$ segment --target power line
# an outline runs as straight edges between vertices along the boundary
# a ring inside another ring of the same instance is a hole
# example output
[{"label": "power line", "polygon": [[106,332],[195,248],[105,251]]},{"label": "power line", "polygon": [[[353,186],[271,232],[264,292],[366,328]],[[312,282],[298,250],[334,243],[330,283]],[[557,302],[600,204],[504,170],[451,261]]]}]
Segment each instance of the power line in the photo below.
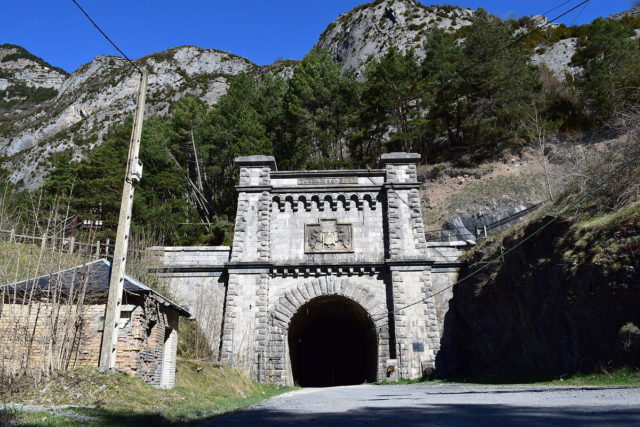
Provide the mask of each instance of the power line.
[{"label": "power line", "polygon": [[[483,265],[457,281],[451,285],[444,288],[421,299],[401,307],[390,312],[394,314],[421,303],[446,291],[474,276],[488,268],[497,260],[504,257],[518,248],[531,239],[539,234],[559,219],[561,215],[583,203],[594,195],[598,191],[634,163],[640,159],[640,153],[620,166],[590,192],[583,197],[568,205],[551,219],[536,230],[521,240],[516,244],[504,252],[497,255],[492,258]],[[373,317],[388,313],[389,312],[375,314]]]},{"label": "power line", "polygon": [[556,6],[542,13],[541,15],[545,16],[550,13],[571,2],[575,0],[567,0],[565,1],[559,5]]},{"label": "power line", "polygon": [[[543,24],[537,27],[533,30],[525,33],[514,40],[505,46],[495,51],[485,59],[474,62],[459,73],[461,75],[469,71],[476,66],[489,61],[490,59],[507,50],[529,37],[541,31],[551,24],[575,10],[591,1],[592,0],[583,0],[582,2]],[[556,7],[556,9],[567,3],[567,1],[561,5]]]},{"label": "power line", "polygon": [[571,26],[573,26],[577,20],[587,7],[588,5],[588,3],[584,5],[581,10],[577,13],[572,21]]},{"label": "power line", "polygon": [[[532,35],[541,31],[559,19],[565,16],[580,7],[584,5],[586,6],[591,0],[583,0],[583,1],[552,19],[530,31],[525,33],[503,47],[498,49],[489,55],[481,59],[474,62],[456,74],[460,76],[466,73],[475,67],[488,62],[499,54],[509,49]],[[569,3],[574,0],[567,0],[562,3],[547,11],[541,15],[545,15]],[[445,87],[453,82],[453,77],[440,83],[441,87]],[[424,76],[416,81],[416,85],[429,78],[431,76]],[[426,83],[434,86],[439,84],[438,82]]]},{"label": "power line", "polygon": [[76,0],[71,0],[79,9],[91,23],[102,35],[135,69],[142,74],[142,70],[119,48],[116,44],[98,25],[80,5]]},{"label": "power line", "polygon": [[[590,198],[597,191],[605,185],[612,179],[640,158],[639,154],[624,164],[593,190],[582,198],[569,205],[549,221],[505,252],[488,261],[482,266],[456,282],[426,297],[394,310],[391,312],[394,314],[423,302],[452,288],[456,285],[463,282],[488,268],[492,263],[510,253],[540,233],[554,222],[558,220],[560,215]],[[524,40],[530,36],[544,29],[551,24],[582,6],[586,6],[591,0],[583,0],[583,1],[531,31],[527,32],[502,48],[498,49],[488,56],[472,64],[458,73],[461,75],[469,71],[476,66],[486,62]],[[567,4],[573,0],[568,0],[542,14],[545,15]],[[373,317],[389,313],[388,312],[375,314]],[[448,79],[443,85],[451,83],[452,79]]]}]

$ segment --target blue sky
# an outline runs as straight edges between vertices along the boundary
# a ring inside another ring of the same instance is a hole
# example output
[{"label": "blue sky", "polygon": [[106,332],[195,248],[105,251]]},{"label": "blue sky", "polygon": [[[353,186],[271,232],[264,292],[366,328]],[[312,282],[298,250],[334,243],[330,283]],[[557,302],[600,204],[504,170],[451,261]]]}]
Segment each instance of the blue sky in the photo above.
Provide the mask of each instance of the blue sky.
[{"label": "blue sky", "polygon": [[[268,64],[280,58],[300,59],[309,51],[325,27],[343,13],[367,1],[360,0],[162,0],[77,0],[130,57],[136,58],[179,45],[194,45],[228,51],[247,58],[260,65]],[[0,43],[11,43],[21,45],[54,65],[72,71],[100,54],[117,54],[76,8],[70,0],[4,0],[2,5],[3,15],[0,27]],[[544,12],[564,2],[563,0],[513,1],[483,0],[451,0],[447,2],[422,2],[426,4],[452,4],[475,9],[481,6],[500,17],[531,15]],[[569,25],[589,22],[599,16],[606,16],[628,9],[631,2],[627,0],[591,0],[578,16],[579,9],[559,21]],[[581,1],[574,0],[548,15],[554,17]]]}]

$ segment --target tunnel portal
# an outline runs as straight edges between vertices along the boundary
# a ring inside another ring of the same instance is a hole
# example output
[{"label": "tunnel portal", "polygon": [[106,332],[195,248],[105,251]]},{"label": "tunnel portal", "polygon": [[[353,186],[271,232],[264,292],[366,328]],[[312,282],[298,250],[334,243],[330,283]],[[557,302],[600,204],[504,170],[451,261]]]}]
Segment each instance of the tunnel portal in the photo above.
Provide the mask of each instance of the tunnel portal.
[{"label": "tunnel portal", "polygon": [[301,306],[291,320],[288,335],[288,339],[294,382],[301,387],[321,387],[358,384],[376,381],[377,371],[377,337],[374,325],[366,311],[357,303],[343,296],[332,295],[318,297]]}]

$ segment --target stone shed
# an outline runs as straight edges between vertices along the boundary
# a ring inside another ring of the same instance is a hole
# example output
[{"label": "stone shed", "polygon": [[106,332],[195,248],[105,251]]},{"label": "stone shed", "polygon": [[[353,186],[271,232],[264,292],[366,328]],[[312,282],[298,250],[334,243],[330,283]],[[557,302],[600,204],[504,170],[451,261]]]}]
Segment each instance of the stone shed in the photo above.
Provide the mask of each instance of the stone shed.
[{"label": "stone shed", "polygon": [[212,341],[221,361],[243,370],[256,380],[278,384],[297,384],[303,386],[325,386],[364,383],[390,378],[416,378],[432,372],[450,296],[450,286],[457,278],[461,250],[468,242],[429,243],[425,237],[417,175],[418,153],[388,153],[381,156],[379,169],[354,170],[278,171],[273,156],[253,156],[236,158],[239,173],[237,213],[232,247],[196,248],[153,248],[159,260],[150,268],[162,278],[186,306],[207,314],[200,319],[200,328],[215,337]]},{"label": "stone shed", "polygon": [[[110,262],[104,258],[96,261],[58,272],[0,287],[0,370],[67,368],[89,366],[98,366],[111,268]],[[122,311],[120,316],[116,362],[116,370],[141,378],[151,385],[167,388],[173,387],[175,383],[176,357],[179,321],[180,317],[190,317],[190,313],[149,287],[125,274]]]}]

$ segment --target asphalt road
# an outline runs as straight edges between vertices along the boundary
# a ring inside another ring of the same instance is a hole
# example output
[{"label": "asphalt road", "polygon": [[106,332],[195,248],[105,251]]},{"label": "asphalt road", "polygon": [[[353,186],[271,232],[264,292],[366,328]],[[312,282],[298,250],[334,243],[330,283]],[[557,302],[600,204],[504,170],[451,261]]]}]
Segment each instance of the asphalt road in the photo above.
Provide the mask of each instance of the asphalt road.
[{"label": "asphalt road", "polygon": [[536,386],[488,386],[445,384],[383,385],[366,385],[326,388],[311,388],[294,391],[272,398],[245,410],[216,417],[203,424],[210,426],[230,426],[337,425],[412,426],[416,425],[459,426],[473,425],[478,426],[604,426],[640,426],[640,387],[558,387]]}]

